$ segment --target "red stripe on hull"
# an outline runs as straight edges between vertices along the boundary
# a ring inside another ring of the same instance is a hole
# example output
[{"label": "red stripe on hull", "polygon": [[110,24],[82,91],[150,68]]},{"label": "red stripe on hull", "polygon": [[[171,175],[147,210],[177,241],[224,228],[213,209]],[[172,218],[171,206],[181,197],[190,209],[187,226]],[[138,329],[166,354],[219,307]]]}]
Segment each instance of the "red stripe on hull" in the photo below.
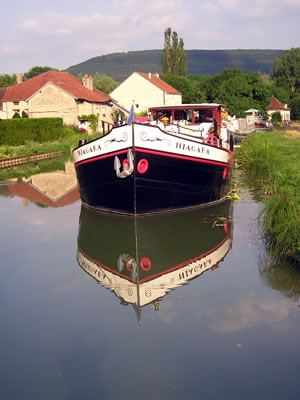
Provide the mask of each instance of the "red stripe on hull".
[{"label": "red stripe on hull", "polygon": [[129,149],[124,149],[126,150],[121,150],[117,152],[107,154],[93,158],[91,158],[87,160],[81,161],[75,164],[77,166],[91,162],[101,159],[105,159],[106,158],[111,157],[122,154],[126,154],[128,150]]},{"label": "red stripe on hull", "polygon": [[221,162],[213,161],[201,158],[192,157],[180,155],[179,154],[167,153],[162,152],[153,150],[142,149],[136,148],[136,152],[140,152],[158,155],[166,157],[181,159],[185,160],[192,161],[200,162],[210,164],[225,166],[227,166],[229,165],[225,162]]},{"label": "red stripe on hull", "polygon": [[[137,152],[141,152],[150,154],[159,155],[165,157],[175,158],[180,159],[191,161],[194,161],[203,163],[224,166],[228,166],[228,164],[230,163],[213,161],[201,158],[192,157],[180,155],[179,154],[167,153],[159,151],[144,149],[140,148],[136,148],[135,151]],[[79,162],[75,164],[77,166],[88,163],[93,162],[97,160],[104,159],[110,157],[114,157],[114,156],[127,153],[128,149],[127,149],[116,152],[107,154]],[[134,150],[131,147],[130,150]]]}]

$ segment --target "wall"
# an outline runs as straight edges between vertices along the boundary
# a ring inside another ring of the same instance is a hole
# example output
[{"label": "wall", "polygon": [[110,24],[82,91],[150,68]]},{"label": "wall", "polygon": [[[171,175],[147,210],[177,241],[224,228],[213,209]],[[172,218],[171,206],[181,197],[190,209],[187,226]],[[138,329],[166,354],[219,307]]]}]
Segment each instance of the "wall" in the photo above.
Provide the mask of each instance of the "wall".
[{"label": "wall", "polygon": [[50,83],[45,86],[38,92],[32,97],[28,100],[29,106],[29,117],[33,118],[48,117],[59,117],[63,118],[64,123],[70,125],[78,125],[77,114],[77,107],[76,100],[69,94],[65,92],[56,86]]},{"label": "wall", "polygon": [[23,101],[18,101],[20,102],[4,102],[2,111],[0,111],[0,118],[3,119],[8,119],[12,118],[16,111],[17,112],[21,115],[20,116],[22,115],[22,111],[25,111],[28,115],[29,111],[29,106],[27,102]]},{"label": "wall", "polygon": [[177,95],[170,95],[164,92],[160,89],[148,81],[137,73],[134,73],[117,87],[110,95],[114,99],[121,105],[129,111],[131,107],[134,100],[135,107],[135,112],[140,112],[144,111],[148,109],[148,107],[155,106],[168,105],[181,104],[181,96]]},{"label": "wall", "polygon": [[99,121],[98,129],[102,131],[102,121],[113,124],[112,114],[111,116],[112,107],[101,103],[92,103],[85,101],[79,101],[75,98],[52,83],[48,83],[31,97],[28,101],[21,101],[16,104],[13,102],[7,102],[3,103],[3,111],[0,111],[0,118],[5,119],[13,118],[12,117],[17,110],[21,116],[23,110],[28,114],[30,118],[55,117],[61,117],[65,125],[72,125],[79,126],[78,116],[93,114],[98,115]]},{"label": "wall", "polygon": [[290,111],[288,110],[271,110],[273,111],[268,111],[268,114],[270,119],[272,118],[272,114],[277,113],[275,112],[280,112],[282,119],[282,121],[290,121]]}]

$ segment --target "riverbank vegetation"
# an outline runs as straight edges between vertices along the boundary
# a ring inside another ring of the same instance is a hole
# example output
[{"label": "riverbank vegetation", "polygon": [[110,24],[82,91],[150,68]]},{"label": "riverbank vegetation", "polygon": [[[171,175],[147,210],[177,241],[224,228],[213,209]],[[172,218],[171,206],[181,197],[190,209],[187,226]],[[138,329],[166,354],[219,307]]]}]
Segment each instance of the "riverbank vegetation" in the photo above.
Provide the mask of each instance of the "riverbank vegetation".
[{"label": "riverbank vegetation", "polygon": [[264,206],[260,216],[260,220],[266,241],[271,251],[276,257],[285,256],[290,257],[300,262],[300,189],[300,137],[299,132],[293,131],[287,131],[273,130],[269,132],[258,132],[248,136],[243,142],[242,146],[236,151],[236,159],[238,164],[246,174],[246,179],[247,183],[261,191]]},{"label": "riverbank vegetation", "polygon": [[72,151],[78,144],[79,140],[86,139],[90,141],[99,136],[99,133],[87,137],[86,133],[81,133],[78,128],[66,126],[63,129],[63,134],[59,139],[43,143],[39,143],[35,141],[26,141],[24,145],[16,146],[0,145],[0,159],[4,159],[21,156],[29,156],[30,154],[61,151],[62,155],[54,159],[37,162],[6,169],[0,170],[0,181],[6,181],[10,179],[26,177],[43,172],[47,172],[64,169],[64,165],[67,160],[72,160]]}]

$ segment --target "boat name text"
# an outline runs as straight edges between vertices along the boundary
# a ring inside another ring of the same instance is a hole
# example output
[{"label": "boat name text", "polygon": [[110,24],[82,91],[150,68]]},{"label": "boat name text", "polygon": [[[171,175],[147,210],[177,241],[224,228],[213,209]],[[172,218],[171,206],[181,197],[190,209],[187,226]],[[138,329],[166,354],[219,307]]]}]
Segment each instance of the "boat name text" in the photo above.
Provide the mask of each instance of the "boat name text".
[{"label": "boat name text", "polygon": [[211,258],[207,260],[202,262],[197,262],[189,268],[179,273],[179,280],[190,278],[195,274],[212,267],[212,260]]},{"label": "boat name text", "polygon": [[197,152],[197,153],[209,155],[209,148],[205,148],[204,146],[191,145],[183,143],[177,142],[176,143],[176,149],[179,149],[192,152]]},{"label": "boat name text", "polygon": [[83,148],[77,150],[78,157],[79,156],[81,156],[86,155],[92,152],[95,152],[101,150],[101,146],[99,144],[95,144],[91,146],[86,146]]}]

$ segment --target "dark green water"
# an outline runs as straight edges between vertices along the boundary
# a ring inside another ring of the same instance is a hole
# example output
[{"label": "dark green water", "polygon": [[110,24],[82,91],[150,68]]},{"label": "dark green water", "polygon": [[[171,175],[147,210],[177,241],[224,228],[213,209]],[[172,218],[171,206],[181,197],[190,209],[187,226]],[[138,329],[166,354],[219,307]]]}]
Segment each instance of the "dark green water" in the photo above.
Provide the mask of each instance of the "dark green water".
[{"label": "dark green water", "polygon": [[241,192],[242,199],[233,204],[227,203],[220,207],[159,218],[134,220],[95,213],[82,209],[79,200],[63,207],[45,207],[42,202],[25,201],[16,195],[12,198],[8,186],[0,185],[0,319],[1,323],[0,400],[121,399],[262,399],[297,399],[300,391],[300,310],[299,306],[300,272],[294,266],[270,263],[259,235],[256,221],[260,206],[247,190]]}]

